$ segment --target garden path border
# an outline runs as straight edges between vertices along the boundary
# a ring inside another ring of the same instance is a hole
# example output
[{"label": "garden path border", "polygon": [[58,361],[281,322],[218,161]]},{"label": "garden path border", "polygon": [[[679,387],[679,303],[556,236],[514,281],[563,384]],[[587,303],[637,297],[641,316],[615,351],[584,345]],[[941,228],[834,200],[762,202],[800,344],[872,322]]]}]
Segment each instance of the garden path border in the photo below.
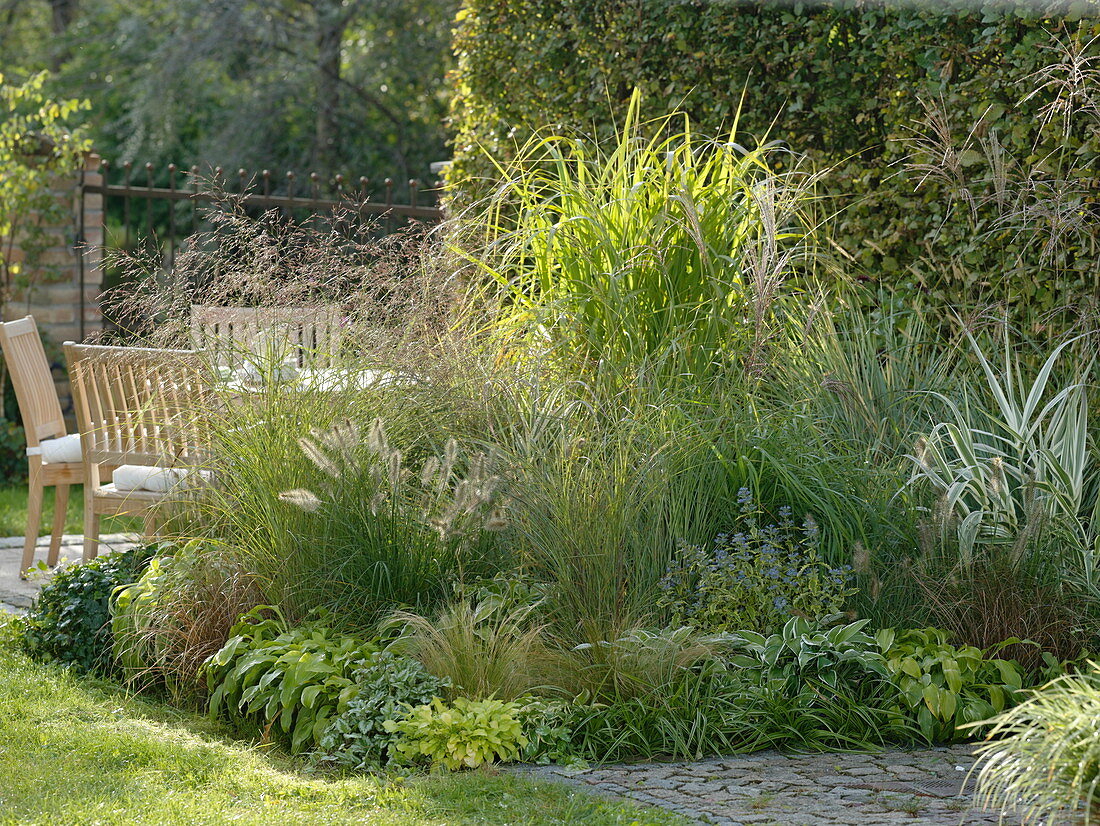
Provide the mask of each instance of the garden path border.
[{"label": "garden path border", "polygon": [[969,785],[963,789],[974,761],[972,744],[922,750],[867,753],[782,754],[772,751],[702,761],[608,765],[576,771],[556,766],[520,767],[516,770],[540,779],[576,784],[596,793],[672,810],[697,823],[733,826],[756,824],[779,826],[857,826],[903,824],[914,826],[965,826],[1001,823],[1000,813],[973,809]]},{"label": "garden path border", "polygon": [[[52,576],[52,572],[32,569],[26,580],[20,579],[18,573],[21,560],[24,537],[0,537],[0,610],[16,613],[24,613],[30,606],[44,583]],[[80,560],[83,552],[83,536],[65,534],[62,539],[60,551],[60,566]],[[129,534],[111,534],[101,537],[101,554],[113,550],[122,550],[136,544],[136,537]],[[40,537],[37,543],[36,561],[45,559],[50,537]]]}]

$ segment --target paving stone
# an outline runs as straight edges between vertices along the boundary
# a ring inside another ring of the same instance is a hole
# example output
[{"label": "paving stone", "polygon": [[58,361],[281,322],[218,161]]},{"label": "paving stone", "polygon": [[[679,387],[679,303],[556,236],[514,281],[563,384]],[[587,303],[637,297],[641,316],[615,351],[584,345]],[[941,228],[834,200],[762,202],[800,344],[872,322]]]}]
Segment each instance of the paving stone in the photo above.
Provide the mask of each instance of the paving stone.
[{"label": "paving stone", "polygon": [[896,750],[879,754],[785,755],[769,752],[691,763],[662,763],[599,767],[571,775],[544,769],[538,776],[562,782],[579,783],[598,793],[614,795],[678,812],[697,823],[727,826],[770,824],[777,826],[877,826],[973,826],[999,823],[999,813],[971,809],[968,797],[937,797],[856,787],[860,784],[906,782],[959,781],[964,775],[955,768],[973,766],[972,747],[964,745],[910,752]]},{"label": "paving stone", "polygon": [[[53,571],[32,570],[27,580],[20,579],[19,572],[22,557],[23,537],[0,537],[0,609],[14,613],[24,613],[30,607],[42,586],[53,575]],[[72,564],[82,558],[83,546],[83,537],[78,535],[63,535],[59,556],[62,565]],[[131,547],[135,542],[136,537],[123,534],[112,534],[101,537],[102,548],[101,553]],[[48,552],[49,537],[42,537],[37,540],[35,562],[44,560]]]}]

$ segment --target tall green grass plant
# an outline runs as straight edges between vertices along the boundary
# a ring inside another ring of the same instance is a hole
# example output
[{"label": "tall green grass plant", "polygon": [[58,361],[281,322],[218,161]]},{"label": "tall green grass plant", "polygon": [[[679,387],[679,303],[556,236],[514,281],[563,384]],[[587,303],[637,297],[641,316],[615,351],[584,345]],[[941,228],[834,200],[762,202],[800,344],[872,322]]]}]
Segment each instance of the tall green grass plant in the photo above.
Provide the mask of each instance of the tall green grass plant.
[{"label": "tall green grass plant", "polygon": [[651,372],[667,382],[685,375],[696,379],[730,367],[755,369],[773,324],[772,306],[788,278],[805,262],[812,222],[806,215],[813,178],[798,171],[797,159],[785,158],[797,170],[779,175],[769,164],[778,148],[765,146],[749,151],[737,144],[736,125],[723,141],[696,135],[686,115],[676,114],[647,123],[640,118],[641,95],[635,91],[615,140],[606,145],[574,134],[543,134],[522,147],[511,161],[494,160],[500,182],[488,204],[478,206],[486,224],[464,253],[498,290],[504,309],[496,330],[504,352],[522,361],[544,351],[568,371],[619,385]]}]

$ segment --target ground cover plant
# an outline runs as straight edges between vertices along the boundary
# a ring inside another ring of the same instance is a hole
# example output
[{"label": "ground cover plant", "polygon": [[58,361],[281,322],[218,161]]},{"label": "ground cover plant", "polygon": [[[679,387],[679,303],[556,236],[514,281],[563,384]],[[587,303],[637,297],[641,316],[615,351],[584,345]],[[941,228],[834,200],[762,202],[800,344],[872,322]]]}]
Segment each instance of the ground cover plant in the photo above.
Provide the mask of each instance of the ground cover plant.
[{"label": "ground cover plant", "polygon": [[390,749],[396,745],[386,726],[387,721],[396,721],[403,717],[406,708],[426,705],[444,694],[448,686],[447,681],[431,675],[415,660],[395,655],[389,651],[379,651],[370,655],[351,676],[359,691],[329,724],[318,743],[319,759],[324,763],[359,770],[382,766],[391,758]]},{"label": "ground cover plant", "polygon": [[948,634],[938,629],[908,629],[900,634],[891,629],[883,629],[876,634],[876,640],[882,652],[888,673],[898,689],[907,713],[914,717],[921,733],[928,742],[948,742],[959,737],[969,737],[981,729],[977,726],[1017,702],[1026,677],[1016,662],[995,657],[972,646],[957,647],[949,644]]},{"label": "ground cover plant", "polygon": [[113,643],[110,613],[111,600],[116,588],[135,581],[156,551],[155,547],[140,546],[130,550],[104,555],[86,564],[71,566],[58,572],[43,588],[21,626],[23,645],[27,652],[42,660],[63,662],[82,672],[111,673],[115,666],[112,651]]}]

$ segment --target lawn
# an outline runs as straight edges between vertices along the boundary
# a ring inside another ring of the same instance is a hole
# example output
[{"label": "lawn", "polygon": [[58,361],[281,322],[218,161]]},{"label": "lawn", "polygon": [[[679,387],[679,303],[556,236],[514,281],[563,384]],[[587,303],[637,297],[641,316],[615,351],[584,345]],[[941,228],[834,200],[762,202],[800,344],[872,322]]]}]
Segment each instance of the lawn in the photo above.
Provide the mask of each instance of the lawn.
[{"label": "lawn", "polygon": [[317,774],[275,752],[225,739],[210,720],[132,697],[112,684],[76,678],[59,668],[34,664],[5,642],[0,653],[0,824],[162,824],[380,823],[410,826],[437,824],[675,824],[683,822],[671,815],[607,802],[569,788],[483,772],[407,777],[396,775],[337,778]]},{"label": "lawn", "polygon": [[[25,532],[27,515],[27,485],[22,484],[0,486],[0,537],[23,536]],[[82,523],[83,515],[83,495],[82,486],[73,486],[70,490],[70,497],[64,533],[80,535],[83,531]],[[127,517],[111,517],[102,519],[102,533],[126,532],[139,529],[140,520]],[[52,526],[54,496],[52,488],[47,488],[39,530],[39,536],[48,535]]]}]

